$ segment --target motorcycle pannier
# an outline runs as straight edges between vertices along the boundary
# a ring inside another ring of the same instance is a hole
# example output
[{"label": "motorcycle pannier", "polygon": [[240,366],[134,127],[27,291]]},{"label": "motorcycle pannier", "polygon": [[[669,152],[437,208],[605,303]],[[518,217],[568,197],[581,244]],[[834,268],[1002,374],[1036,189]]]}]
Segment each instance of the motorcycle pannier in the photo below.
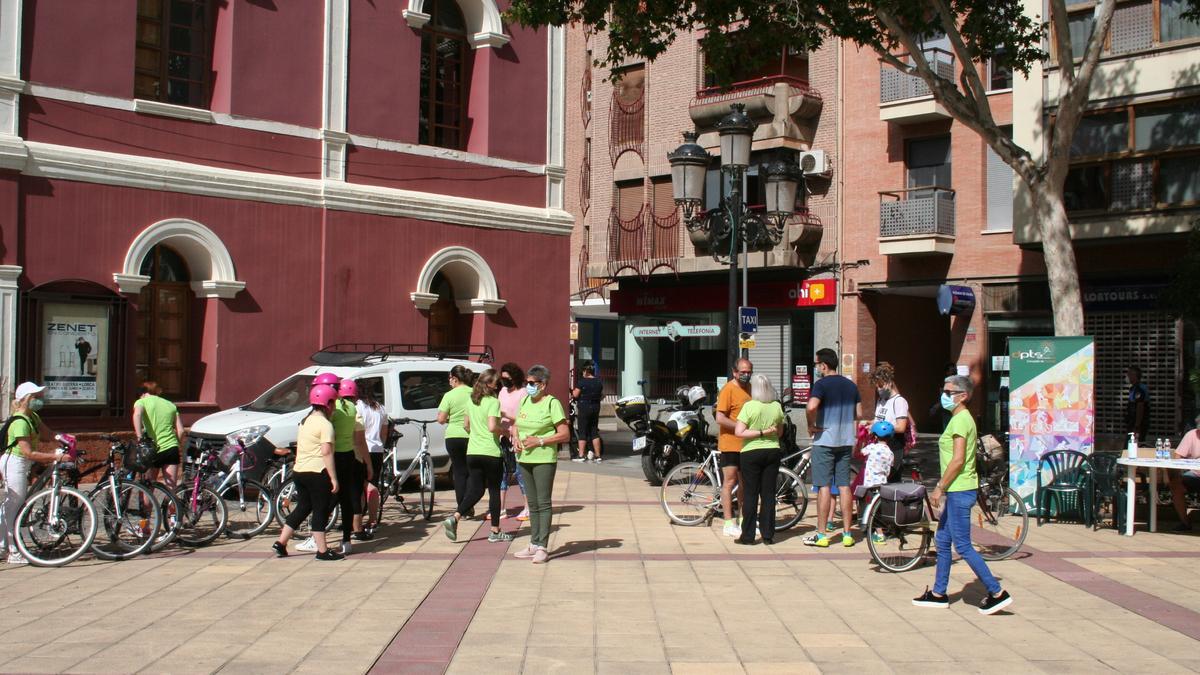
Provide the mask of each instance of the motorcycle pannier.
[{"label": "motorcycle pannier", "polygon": [[926,491],[924,485],[916,483],[893,483],[880,486],[879,491],[880,496],[879,513],[884,518],[902,526],[916,524],[922,521]]},{"label": "motorcycle pannier", "polygon": [[615,406],[615,415],[623,422],[629,424],[631,420],[647,416],[649,412],[649,407],[644,397],[636,395],[619,399]]}]

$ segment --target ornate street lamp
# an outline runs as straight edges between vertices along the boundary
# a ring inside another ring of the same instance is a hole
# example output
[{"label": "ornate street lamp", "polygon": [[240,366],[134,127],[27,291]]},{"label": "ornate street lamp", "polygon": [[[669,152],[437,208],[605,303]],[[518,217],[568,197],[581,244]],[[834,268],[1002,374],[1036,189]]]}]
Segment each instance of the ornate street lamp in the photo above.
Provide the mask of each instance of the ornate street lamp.
[{"label": "ornate street lamp", "polygon": [[[730,112],[715,125],[720,137],[721,171],[730,186],[728,195],[722,194],[719,207],[701,214],[705,173],[711,162],[709,154],[695,142],[696,134],[684,132],[685,143],[667,156],[672,168],[674,201],[682,210],[684,222],[694,240],[708,241],[714,258],[720,261],[727,256],[729,263],[729,295],[727,313],[727,349],[731,368],[739,355],[738,340],[737,290],[738,244],[742,245],[743,252],[771,250],[780,243],[788,219],[794,211],[796,193],[801,176],[798,165],[778,160],[767,167],[767,217],[748,213],[742,192],[745,173],[750,163],[751,147],[756,124],[745,112],[743,104],[733,103]],[[748,282],[743,276],[742,303],[747,304]]]}]

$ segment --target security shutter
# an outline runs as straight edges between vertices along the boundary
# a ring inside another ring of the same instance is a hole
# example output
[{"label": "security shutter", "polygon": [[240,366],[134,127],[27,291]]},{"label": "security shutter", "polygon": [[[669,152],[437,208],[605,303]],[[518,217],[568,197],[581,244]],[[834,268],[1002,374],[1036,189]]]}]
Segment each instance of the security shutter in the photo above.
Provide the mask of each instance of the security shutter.
[{"label": "security shutter", "polygon": [[1154,312],[1121,312],[1117,313],[1093,313],[1085,315],[1085,334],[1095,337],[1095,381],[1096,431],[1102,434],[1124,434],[1125,401],[1128,389],[1124,374],[1127,367],[1137,365],[1142,369],[1143,381],[1151,391],[1150,418],[1150,437],[1172,437],[1179,423],[1177,385],[1182,376],[1182,362],[1179,344],[1179,322],[1165,314]]},{"label": "security shutter", "polygon": [[1008,230],[1013,228],[1013,175],[1012,168],[1002,160],[989,146],[987,152],[987,215],[986,230]]},{"label": "security shutter", "polygon": [[754,365],[755,373],[767,375],[781,397],[791,388],[791,335],[790,316],[786,314],[765,314],[760,316],[759,330],[756,336],[756,346],[749,351],[749,357]]}]

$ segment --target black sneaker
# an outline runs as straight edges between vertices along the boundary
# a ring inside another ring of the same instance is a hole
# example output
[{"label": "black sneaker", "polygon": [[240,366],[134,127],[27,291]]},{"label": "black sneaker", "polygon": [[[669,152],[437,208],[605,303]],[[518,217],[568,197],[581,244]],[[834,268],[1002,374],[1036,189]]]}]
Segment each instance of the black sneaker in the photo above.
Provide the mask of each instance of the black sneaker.
[{"label": "black sneaker", "polygon": [[999,595],[993,595],[989,593],[981,603],[979,607],[979,613],[986,615],[991,615],[1007,607],[1012,603],[1012,599],[1007,591],[1002,590]]},{"label": "black sneaker", "polygon": [[933,594],[931,590],[927,587],[924,593],[920,596],[912,600],[912,604],[919,607],[948,608],[949,604],[948,596],[937,596]]},{"label": "black sneaker", "polygon": [[285,545],[277,541],[273,543],[272,548],[274,551],[277,558],[288,557],[288,553]]},{"label": "black sneaker", "polygon": [[363,541],[371,541],[374,537],[373,533],[369,530],[364,529],[363,531],[356,532],[352,533],[352,537],[356,540]]},{"label": "black sneaker", "polygon": [[315,559],[321,561],[336,561],[343,560],[345,556],[331,548],[325,550],[327,551],[315,553]]}]

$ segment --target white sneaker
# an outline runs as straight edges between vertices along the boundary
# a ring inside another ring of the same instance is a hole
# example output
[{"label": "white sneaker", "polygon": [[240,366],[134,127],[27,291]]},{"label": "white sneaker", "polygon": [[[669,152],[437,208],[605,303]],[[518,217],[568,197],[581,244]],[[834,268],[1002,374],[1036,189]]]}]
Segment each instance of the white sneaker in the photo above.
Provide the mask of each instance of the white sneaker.
[{"label": "white sneaker", "polygon": [[603,458],[601,457],[597,457],[592,461],[595,463],[599,463],[603,461]]},{"label": "white sneaker", "polygon": [[21,565],[28,564],[28,562],[20,552],[14,552],[10,552],[6,560],[7,564],[14,565]]},{"label": "white sneaker", "polygon": [[594,452],[592,451],[588,451],[586,459],[588,460],[586,461],[594,461]]},{"label": "white sneaker", "polygon": [[352,550],[352,543],[349,541],[342,541],[340,551],[343,556],[347,556],[351,554]]},{"label": "white sneaker", "polygon": [[735,538],[740,537],[742,532],[740,527],[735,522],[729,522],[724,525],[723,530],[723,535]]},{"label": "white sneaker", "polygon": [[310,537],[296,546],[296,550],[302,552],[317,552],[317,546],[314,538]]},{"label": "white sneaker", "polygon": [[572,461],[575,462],[582,463],[588,461],[584,458],[582,457],[576,457],[578,458],[573,458]]}]

